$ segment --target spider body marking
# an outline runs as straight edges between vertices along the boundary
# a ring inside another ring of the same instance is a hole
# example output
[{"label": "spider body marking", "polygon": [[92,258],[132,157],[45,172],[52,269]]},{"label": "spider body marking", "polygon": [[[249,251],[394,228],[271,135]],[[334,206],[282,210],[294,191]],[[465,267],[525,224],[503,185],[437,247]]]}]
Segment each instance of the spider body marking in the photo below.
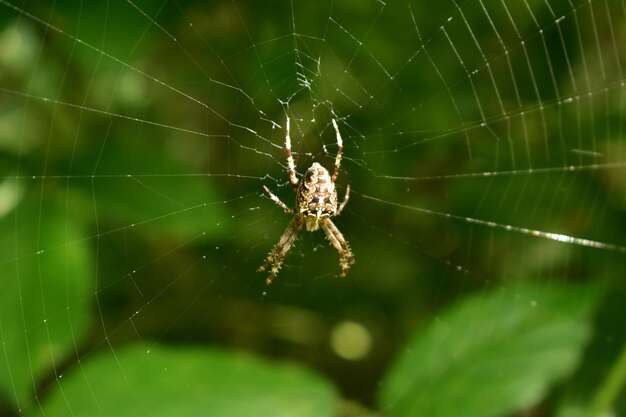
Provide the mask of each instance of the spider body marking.
[{"label": "spider body marking", "polygon": [[335,216],[337,211],[337,194],[334,182],[331,181],[331,177],[328,171],[322,166],[316,162],[306,171],[297,189],[296,200],[297,209],[304,222],[307,231],[315,231],[319,229],[321,219]]},{"label": "spider body marking", "polygon": [[315,161],[307,170],[299,183],[296,173],[294,160],[291,149],[290,130],[290,121],[287,116],[286,125],[285,149],[289,170],[290,182],[296,192],[296,209],[290,209],[276,196],[267,187],[263,187],[268,196],[287,213],[294,216],[292,221],[268,256],[265,263],[257,271],[263,271],[271,265],[266,283],[270,284],[278,273],[284,257],[295,241],[298,231],[303,227],[308,231],[316,231],[321,227],[330,242],[340,254],[341,277],[346,276],[350,267],[354,262],[354,257],[348,243],[331,219],[341,213],[348,201],[350,188],[348,184],[344,200],[338,205],[337,193],[335,185],[335,181],[339,173],[343,148],[342,139],[336,122],[333,118],[332,123],[336,133],[338,147],[333,175],[331,176],[328,170]]}]

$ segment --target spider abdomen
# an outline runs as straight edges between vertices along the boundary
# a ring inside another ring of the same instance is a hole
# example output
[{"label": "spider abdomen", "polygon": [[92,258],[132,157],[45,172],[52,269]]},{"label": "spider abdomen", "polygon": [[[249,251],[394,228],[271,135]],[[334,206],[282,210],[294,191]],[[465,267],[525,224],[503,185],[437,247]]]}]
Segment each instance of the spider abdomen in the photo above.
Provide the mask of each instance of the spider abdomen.
[{"label": "spider abdomen", "polygon": [[306,229],[310,231],[318,230],[319,226],[319,218],[334,216],[337,210],[337,194],[334,184],[328,171],[322,166],[316,162],[307,170],[302,179],[298,189],[296,201],[299,213],[304,217]]}]

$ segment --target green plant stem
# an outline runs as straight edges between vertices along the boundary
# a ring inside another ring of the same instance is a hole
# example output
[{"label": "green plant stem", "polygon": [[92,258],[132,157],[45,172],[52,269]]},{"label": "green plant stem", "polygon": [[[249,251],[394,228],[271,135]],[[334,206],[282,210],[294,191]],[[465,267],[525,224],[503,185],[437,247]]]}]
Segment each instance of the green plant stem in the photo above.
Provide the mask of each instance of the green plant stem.
[{"label": "green plant stem", "polygon": [[611,406],[623,387],[626,380],[626,344],[625,344],[617,360],[612,367],[605,381],[596,392],[587,413],[587,417],[598,417],[604,414]]}]

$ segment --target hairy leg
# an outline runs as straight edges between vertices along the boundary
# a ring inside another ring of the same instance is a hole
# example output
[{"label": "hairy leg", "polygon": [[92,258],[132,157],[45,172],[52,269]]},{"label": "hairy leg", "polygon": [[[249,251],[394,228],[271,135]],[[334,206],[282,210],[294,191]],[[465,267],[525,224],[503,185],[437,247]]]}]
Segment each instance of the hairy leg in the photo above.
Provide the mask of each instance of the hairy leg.
[{"label": "hairy leg", "polygon": [[288,116],[286,119],[286,129],[285,146],[285,150],[287,157],[287,161],[289,170],[290,182],[293,187],[296,188],[298,183],[298,180],[296,175],[294,158],[292,154],[290,134],[290,120]]},{"label": "hairy leg", "polygon": [[289,251],[295,240],[298,232],[302,225],[296,216],[291,222],[280,238],[278,242],[269,254],[265,263],[256,271],[259,272],[263,271],[271,265],[268,277],[266,280],[266,284],[271,284],[278,272],[282,263],[283,259],[288,251]]},{"label": "hairy leg", "polygon": [[339,206],[337,212],[336,210],[335,216],[338,216],[342,212],[349,200],[350,189],[350,185],[348,183],[345,196],[343,200]]},{"label": "hairy leg", "polygon": [[289,208],[275,195],[265,186],[263,186],[263,187],[265,191],[271,199],[275,203],[279,206],[288,214],[293,214],[293,210]]},{"label": "hairy leg", "polygon": [[326,234],[327,237],[331,243],[339,253],[340,257],[341,277],[345,277],[354,261],[354,257],[349,245],[341,233],[331,220],[325,217],[320,223],[322,228]]},{"label": "hairy leg", "polygon": [[337,152],[335,160],[335,166],[334,171],[332,177],[332,181],[334,182],[339,174],[343,149],[343,143],[342,138],[340,134],[338,126],[335,119],[332,119],[332,123],[336,133],[337,146],[338,146]]}]

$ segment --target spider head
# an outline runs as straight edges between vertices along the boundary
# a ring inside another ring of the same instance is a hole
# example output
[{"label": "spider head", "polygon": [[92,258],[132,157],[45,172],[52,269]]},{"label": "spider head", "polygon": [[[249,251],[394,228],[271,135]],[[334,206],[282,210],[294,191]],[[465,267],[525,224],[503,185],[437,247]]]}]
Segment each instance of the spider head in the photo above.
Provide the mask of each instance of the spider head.
[{"label": "spider head", "polygon": [[303,177],[298,188],[297,195],[297,210],[305,219],[305,224],[308,231],[317,230],[321,218],[334,216],[337,210],[337,195],[335,186],[328,171],[319,163],[315,162],[308,168]]}]

